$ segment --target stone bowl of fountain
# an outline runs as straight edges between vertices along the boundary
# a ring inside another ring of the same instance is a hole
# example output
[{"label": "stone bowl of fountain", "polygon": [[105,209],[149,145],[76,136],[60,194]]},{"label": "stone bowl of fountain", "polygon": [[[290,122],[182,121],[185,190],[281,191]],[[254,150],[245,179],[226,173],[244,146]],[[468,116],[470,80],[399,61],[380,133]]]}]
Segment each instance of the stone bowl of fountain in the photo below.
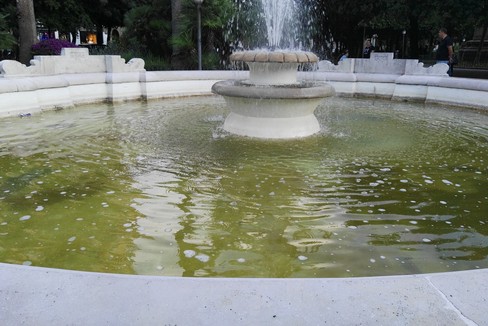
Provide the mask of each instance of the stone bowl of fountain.
[{"label": "stone bowl of fountain", "polygon": [[232,80],[219,82],[212,86],[212,92],[223,96],[231,112],[227,117],[224,124],[224,130],[237,135],[259,138],[272,139],[285,139],[306,137],[320,132],[320,126],[314,114],[316,108],[322,100],[335,94],[334,88],[330,85],[325,83],[298,81],[298,71],[300,66],[313,65],[318,62],[318,57],[311,52],[295,51],[245,51],[232,54],[229,59],[235,63],[245,63],[249,68],[249,80],[239,81]]}]

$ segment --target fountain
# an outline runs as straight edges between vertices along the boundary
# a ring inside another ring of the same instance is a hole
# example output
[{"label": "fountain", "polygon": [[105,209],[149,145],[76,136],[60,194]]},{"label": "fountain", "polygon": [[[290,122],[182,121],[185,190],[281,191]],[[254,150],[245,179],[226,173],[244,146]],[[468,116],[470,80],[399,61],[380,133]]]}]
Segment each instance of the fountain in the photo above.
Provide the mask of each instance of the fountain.
[{"label": "fountain", "polygon": [[[244,62],[250,69],[250,78],[242,82],[238,81],[224,81],[216,83],[212,88],[213,92],[223,96],[231,112],[226,119],[224,125],[224,130],[234,134],[251,137],[271,139],[282,139],[306,137],[314,134],[320,131],[320,126],[314,114],[314,110],[323,99],[331,96],[335,93],[332,86],[324,83],[298,82],[297,71],[300,65],[314,65],[318,63],[318,57],[312,52],[275,50],[271,51],[260,50],[237,52],[230,56],[230,60],[235,63]],[[262,0],[268,33],[268,45],[273,48],[280,46],[286,19],[289,19],[291,1]]]},{"label": "fountain", "polygon": [[[0,115],[7,115],[0,129],[0,300],[4,323],[48,324],[57,319],[61,323],[152,324],[158,321],[174,324],[264,324],[268,323],[317,324],[327,322],[334,324],[389,324],[400,323],[483,324],[485,316],[488,270],[472,271],[488,267],[486,246],[488,230],[487,209],[488,116],[477,111],[459,110],[436,105],[441,103],[488,110],[488,82],[419,74],[424,67],[403,67],[401,74],[374,74],[351,64],[335,73],[321,72],[306,74],[310,80],[328,80],[345,99],[336,96],[318,106],[316,117],[329,132],[298,141],[268,142],[239,137],[215,137],[222,122],[223,99],[216,97],[202,98],[216,81],[232,78],[234,72],[146,72],[138,61],[127,64],[115,56],[90,56],[80,49],[40,60],[29,68],[14,62],[0,62]],[[295,80],[296,69],[281,69],[290,65],[300,65],[298,51],[296,62],[285,62],[288,51],[269,52],[263,66],[256,50],[254,59],[248,61],[251,71],[250,80],[229,85],[237,88],[262,92],[299,88],[303,94],[311,90]],[[351,99],[355,96],[384,97],[390,99],[413,99],[422,105],[384,100]],[[351,277],[462,271],[466,272],[391,277],[353,278]],[[253,98],[227,96],[233,101],[263,102],[269,95]],[[126,102],[130,100],[166,98],[160,101]],[[98,103],[68,110],[64,109],[86,103]],[[173,276],[216,277],[204,279]],[[127,309],[128,302],[140,310]]]}]

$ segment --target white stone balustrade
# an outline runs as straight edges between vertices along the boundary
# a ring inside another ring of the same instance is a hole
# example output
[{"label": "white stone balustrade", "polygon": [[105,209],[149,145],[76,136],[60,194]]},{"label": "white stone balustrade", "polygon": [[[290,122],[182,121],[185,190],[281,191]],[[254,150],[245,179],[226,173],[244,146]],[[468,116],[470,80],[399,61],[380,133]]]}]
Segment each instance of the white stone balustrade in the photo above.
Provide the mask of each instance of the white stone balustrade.
[{"label": "white stone balustrade", "polygon": [[[127,63],[118,56],[89,56],[86,49],[65,49],[62,56],[38,56],[30,67],[26,67],[16,61],[0,61],[0,116],[6,116],[74,106],[80,104],[102,102],[115,102],[133,100],[144,100],[180,96],[210,95],[212,85],[218,81],[232,79],[236,80],[249,79],[249,72],[242,71],[145,71],[143,59],[133,59]],[[349,59],[335,66],[327,62],[319,62],[319,72],[298,72],[298,79],[305,80],[324,81],[332,85],[339,96],[361,96],[378,97],[396,100],[409,100],[488,109],[488,80],[452,78],[446,76],[447,65],[438,65],[424,69],[417,60],[399,60],[397,64],[390,54],[385,57],[378,57],[381,53],[377,53],[372,56],[382,63],[375,63],[376,72],[366,63],[366,59]]]}]

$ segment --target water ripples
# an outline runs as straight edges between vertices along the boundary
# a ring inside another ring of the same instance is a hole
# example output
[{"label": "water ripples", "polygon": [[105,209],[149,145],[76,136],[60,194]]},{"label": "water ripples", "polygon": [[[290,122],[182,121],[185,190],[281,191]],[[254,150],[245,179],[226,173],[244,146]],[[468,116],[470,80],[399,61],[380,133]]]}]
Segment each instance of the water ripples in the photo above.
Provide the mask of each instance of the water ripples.
[{"label": "water ripples", "polygon": [[[223,101],[214,97],[78,109],[20,119],[2,119],[0,198],[0,245],[4,247],[29,229],[22,231],[19,223],[39,223],[38,215],[44,216],[45,230],[38,231],[45,238],[55,237],[54,228],[68,229],[60,244],[53,240],[45,241],[55,246],[66,246],[65,238],[77,237],[68,247],[71,251],[78,241],[79,266],[90,262],[95,270],[104,271],[108,260],[111,269],[145,274],[199,276],[288,277],[361,276],[456,270],[487,266],[488,212],[488,116],[481,113],[382,101],[330,99],[316,111],[324,131],[306,139],[286,141],[263,141],[232,136],[220,130],[226,111]],[[48,253],[41,259],[24,253],[32,251],[41,256],[42,250],[26,243],[24,251],[9,249],[0,252],[2,261],[40,263],[50,258]],[[63,210],[82,219],[85,228],[77,230],[62,221]],[[100,242],[96,250],[107,260],[97,262],[93,237],[100,240],[108,232],[113,243]],[[22,200],[35,199],[32,190],[43,195],[24,210]],[[68,259],[57,267],[72,266]],[[103,253],[102,244],[110,248]],[[32,216],[20,222],[21,216]]]}]

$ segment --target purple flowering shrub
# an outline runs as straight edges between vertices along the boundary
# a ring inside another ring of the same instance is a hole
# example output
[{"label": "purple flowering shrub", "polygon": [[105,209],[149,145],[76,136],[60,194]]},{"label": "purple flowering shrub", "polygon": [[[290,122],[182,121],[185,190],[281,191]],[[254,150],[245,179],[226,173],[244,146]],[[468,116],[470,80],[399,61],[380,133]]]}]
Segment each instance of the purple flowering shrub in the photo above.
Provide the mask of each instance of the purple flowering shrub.
[{"label": "purple flowering shrub", "polygon": [[31,49],[34,55],[61,55],[61,48],[73,48],[78,46],[70,42],[65,40],[55,39],[48,39],[39,42],[33,45]]}]

